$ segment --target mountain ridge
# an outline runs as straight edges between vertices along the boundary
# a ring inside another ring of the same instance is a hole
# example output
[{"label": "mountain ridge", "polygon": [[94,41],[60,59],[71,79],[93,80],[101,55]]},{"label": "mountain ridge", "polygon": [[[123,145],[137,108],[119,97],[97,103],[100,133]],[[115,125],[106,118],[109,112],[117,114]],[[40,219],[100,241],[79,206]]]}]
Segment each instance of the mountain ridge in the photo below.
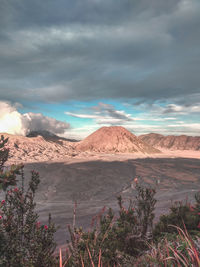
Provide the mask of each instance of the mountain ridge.
[{"label": "mountain ridge", "polygon": [[169,135],[165,136],[160,134],[154,133],[150,133],[148,134],[141,135],[140,134],[139,139],[151,145],[156,148],[160,149],[177,150],[189,150],[200,151],[200,136],[195,136],[181,135],[177,136],[173,135]]},{"label": "mountain ridge", "polygon": [[5,133],[0,133],[2,135],[9,138],[7,146],[10,148],[10,159],[13,161],[48,161],[61,160],[81,155],[85,157],[94,153],[114,154],[127,153],[144,155],[148,155],[158,153],[162,154],[168,151],[176,151],[180,154],[181,151],[200,151],[200,136],[193,137],[184,135],[178,136],[171,136],[173,135],[166,136],[159,134],[153,133],[142,135],[138,137],[133,134],[122,126],[112,126],[108,127],[102,127],[81,141],[73,142],[75,141],[67,141],[71,139],[64,138],[44,132],[42,136],[37,134],[39,132],[33,133],[34,137],[17,136]]}]

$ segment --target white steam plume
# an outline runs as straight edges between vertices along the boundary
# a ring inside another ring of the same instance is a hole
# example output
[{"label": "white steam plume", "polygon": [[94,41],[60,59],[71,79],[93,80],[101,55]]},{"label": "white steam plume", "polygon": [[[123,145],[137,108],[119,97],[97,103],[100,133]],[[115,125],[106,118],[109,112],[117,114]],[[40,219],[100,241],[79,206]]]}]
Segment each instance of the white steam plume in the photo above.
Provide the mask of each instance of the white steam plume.
[{"label": "white steam plume", "polygon": [[11,105],[9,102],[0,101],[0,132],[5,132],[11,134],[17,135],[21,135],[25,136],[27,134],[32,131],[40,131],[45,130],[51,132],[55,134],[63,134],[66,130],[70,128],[70,126],[68,123],[56,120],[56,119],[45,116],[40,113],[31,113],[21,114],[21,113],[17,111],[16,107]]}]

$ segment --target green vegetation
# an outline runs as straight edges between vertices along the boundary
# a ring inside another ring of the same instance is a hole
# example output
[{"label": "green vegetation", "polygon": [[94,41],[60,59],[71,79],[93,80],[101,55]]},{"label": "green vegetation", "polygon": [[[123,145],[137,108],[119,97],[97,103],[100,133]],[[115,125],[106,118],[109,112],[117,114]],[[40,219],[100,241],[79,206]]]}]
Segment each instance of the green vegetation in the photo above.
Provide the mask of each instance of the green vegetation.
[{"label": "green vegetation", "polygon": [[67,256],[69,259],[67,266],[81,266],[82,262],[84,262],[85,266],[89,266],[92,260],[94,264],[98,265],[99,256],[104,266],[114,266],[121,265],[127,257],[132,256],[136,257],[141,254],[141,252],[148,249],[147,243],[152,233],[152,227],[154,206],[156,202],[154,198],[155,193],[154,189],[143,188],[138,185],[136,185],[137,196],[134,203],[131,200],[127,209],[123,205],[122,197],[118,197],[119,211],[119,216],[115,216],[111,208],[107,212],[104,208],[95,220],[96,223],[92,230],[85,232],[80,228],[69,229],[71,238],[71,245],[69,245],[69,252]]},{"label": "green vegetation", "polygon": [[161,238],[173,236],[173,234],[177,232],[175,228],[170,226],[172,225],[179,226],[182,230],[186,228],[188,232],[192,235],[200,235],[200,192],[195,195],[196,204],[195,202],[192,206],[190,203],[185,202],[185,203],[180,201],[176,202],[171,206],[169,214],[160,216],[159,222],[155,225],[153,233],[154,235],[154,239],[156,240],[160,240]]},{"label": "green vegetation", "polygon": [[169,214],[161,216],[159,222],[153,226],[154,210],[156,201],[154,197],[155,195],[155,189],[149,188],[145,188],[137,184],[135,187],[137,193],[135,197],[129,204],[127,210],[124,206],[121,197],[118,198],[119,210],[119,215],[116,217],[111,209],[107,210],[103,209],[96,219],[96,223],[92,230],[84,232],[82,228],[69,229],[71,237],[71,242],[68,247],[67,255],[63,257],[65,265],[69,267],[74,266],[152,266],[200,266],[200,261],[199,257],[200,253],[200,216],[199,207],[200,193],[195,195],[196,203],[192,206],[188,203],[177,202],[171,208]]},{"label": "green vegetation", "polygon": [[[138,184],[136,178],[135,183],[135,189],[136,195],[131,199],[129,203],[125,203],[120,195],[118,199],[119,212],[116,215],[111,208],[103,208],[99,214],[93,219],[90,230],[69,226],[70,240],[67,245],[67,249],[64,253],[60,249],[60,267],[86,267],[90,266],[94,267],[135,266],[200,266],[200,261],[199,257],[200,251],[200,193],[195,194],[195,203],[192,205],[186,202],[175,202],[167,215],[162,215],[157,223],[153,225],[155,206],[156,202],[155,195],[156,192],[154,188],[146,188]],[[38,172],[31,171],[31,177],[27,189],[24,186],[24,174],[22,165],[18,165],[7,168],[5,164],[8,158],[9,150],[6,146],[8,140],[1,137],[0,144],[0,182],[1,190],[5,190],[5,198],[1,201],[0,208],[0,266],[11,267],[49,267],[59,266],[59,263],[55,254],[56,245],[54,241],[54,234],[56,230],[49,214],[49,220],[47,225],[42,225],[38,220],[38,215],[35,211],[35,206],[34,197],[40,181]],[[21,177],[21,184],[17,181],[17,177]]]}]

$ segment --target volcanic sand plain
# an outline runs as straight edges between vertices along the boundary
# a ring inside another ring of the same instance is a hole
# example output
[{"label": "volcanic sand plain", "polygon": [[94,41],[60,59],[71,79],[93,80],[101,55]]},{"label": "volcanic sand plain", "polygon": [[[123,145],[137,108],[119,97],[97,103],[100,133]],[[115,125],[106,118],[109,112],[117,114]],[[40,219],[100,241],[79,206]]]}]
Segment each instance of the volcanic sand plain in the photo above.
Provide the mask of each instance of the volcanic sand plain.
[{"label": "volcanic sand plain", "polygon": [[157,201],[156,206],[156,221],[161,214],[166,213],[173,202],[179,200],[190,200],[194,198],[194,194],[200,189],[200,152],[190,151],[165,151],[164,153],[150,156],[139,154],[107,154],[83,153],[75,157],[64,160],[43,162],[26,162],[25,167],[26,180],[30,175],[30,171],[33,169],[39,172],[41,181],[38,191],[36,195],[37,209],[40,216],[40,221],[46,223],[48,216],[48,212],[52,214],[53,221],[60,226],[55,236],[58,245],[64,245],[69,237],[67,229],[67,225],[73,223],[73,213],[74,203],[77,202],[76,215],[76,226],[82,226],[86,229],[90,227],[92,218],[100,212],[103,207],[112,207],[116,213],[118,209],[116,196],[122,195],[123,199],[128,202],[135,193],[133,178],[137,177],[140,183],[146,186],[150,186],[155,187],[157,191],[156,196]]}]

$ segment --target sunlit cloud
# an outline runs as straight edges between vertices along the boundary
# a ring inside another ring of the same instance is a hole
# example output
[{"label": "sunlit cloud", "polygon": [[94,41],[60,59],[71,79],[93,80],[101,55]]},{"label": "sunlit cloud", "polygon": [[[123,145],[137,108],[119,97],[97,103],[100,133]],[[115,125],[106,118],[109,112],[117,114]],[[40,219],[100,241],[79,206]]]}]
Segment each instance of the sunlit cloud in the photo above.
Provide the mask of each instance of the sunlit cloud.
[{"label": "sunlit cloud", "polygon": [[18,112],[16,106],[11,105],[9,102],[6,102],[0,101],[0,111],[1,109],[0,118],[0,132],[4,132],[6,133],[25,136],[27,134],[32,131],[38,131],[45,130],[51,132],[55,134],[61,134],[65,132],[70,126],[68,123],[56,120],[56,119],[45,116],[40,113],[33,113],[29,112],[29,113],[22,114]]}]

